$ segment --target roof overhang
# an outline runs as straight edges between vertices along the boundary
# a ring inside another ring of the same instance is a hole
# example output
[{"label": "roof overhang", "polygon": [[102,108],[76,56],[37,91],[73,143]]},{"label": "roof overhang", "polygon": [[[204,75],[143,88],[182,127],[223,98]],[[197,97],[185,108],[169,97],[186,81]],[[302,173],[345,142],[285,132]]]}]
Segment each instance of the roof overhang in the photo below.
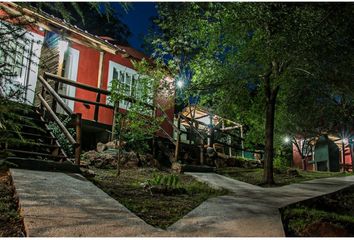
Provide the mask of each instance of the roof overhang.
[{"label": "roof overhang", "polygon": [[126,55],[126,50],[121,49],[117,46],[110,44],[109,42],[89,33],[88,32],[68,23],[65,21],[43,12],[39,13],[29,8],[24,8],[14,3],[10,2],[0,3],[1,8],[5,10],[6,12],[11,14],[18,15],[22,14],[24,18],[38,26],[44,29],[49,31],[53,31],[61,34],[65,33],[67,38],[71,41],[91,47],[96,49],[114,54],[121,53]]}]

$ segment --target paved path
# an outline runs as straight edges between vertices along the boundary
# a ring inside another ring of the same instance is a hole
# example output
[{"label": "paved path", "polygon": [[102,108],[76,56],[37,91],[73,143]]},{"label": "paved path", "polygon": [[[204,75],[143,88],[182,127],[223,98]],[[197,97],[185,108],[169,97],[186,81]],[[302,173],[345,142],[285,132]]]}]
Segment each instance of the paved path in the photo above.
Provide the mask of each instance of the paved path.
[{"label": "paved path", "polygon": [[333,192],[354,184],[354,176],[320,179],[312,180],[307,182],[274,188],[263,188],[235,180],[227,177],[212,173],[187,173],[208,184],[215,187],[223,187],[231,191],[231,196],[223,196],[207,200],[198,207],[170,227],[169,230],[173,230],[178,232],[183,236],[200,236],[207,237],[216,236],[220,237],[225,236],[262,237],[280,237],[285,236],[281,220],[280,214],[278,209],[292,203]]},{"label": "paved path", "polygon": [[132,213],[117,201],[113,199],[79,174],[68,174],[56,172],[50,172],[34,171],[18,169],[10,169],[13,178],[15,187],[19,197],[27,235],[31,237],[108,237],[153,236],[161,231],[149,225]]},{"label": "paved path", "polygon": [[54,172],[45,172],[16,169],[10,169],[20,201],[26,229],[29,236],[34,237],[108,237],[151,236],[160,237],[165,236],[190,237],[263,236],[272,237],[285,235],[283,229],[278,208],[298,201],[336,191],[354,183],[354,176],[313,180],[305,183],[291,185],[275,188],[263,188],[211,173],[187,173],[215,187],[223,187],[229,189],[231,193],[229,196],[223,196],[209,199],[171,226],[165,231],[151,226],[146,223],[79,174],[69,174]]}]

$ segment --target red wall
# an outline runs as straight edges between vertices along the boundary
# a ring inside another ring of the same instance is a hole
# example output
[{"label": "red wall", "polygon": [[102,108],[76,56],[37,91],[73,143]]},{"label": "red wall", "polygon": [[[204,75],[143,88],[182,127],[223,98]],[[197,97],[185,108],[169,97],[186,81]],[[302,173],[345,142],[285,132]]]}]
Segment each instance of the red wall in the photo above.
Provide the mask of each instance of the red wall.
[{"label": "red wall", "polygon": [[[293,145],[293,167],[301,169],[303,169],[302,159],[301,155],[298,150],[294,143]],[[306,168],[308,170],[314,170],[314,168],[313,164],[308,164],[308,161],[311,161],[311,157],[308,157],[306,160],[307,163]]]},{"label": "red wall", "polygon": [[[79,64],[77,76],[77,82],[89,85],[97,88],[98,75],[99,55],[99,51],[85,46],[74,43],[72,43],[71,47],[79,51]],[[79,102],[75,102],[74,111],[82,113],[82,119],[93,120],[94,118],[94,113],[95,107],[91,104],[88,109],[84,104]],[[78,88],[76,90],[76,97],[79,98],[94,101],[96,100],[96,93],[92,92]]]},{"label": "red wall", "polygon": [[[99,51],[85,46],[74,43],[70,46],[80,52],[79,59],[79,64],[77,82],[97,87],[98,82],[99,62],[100,55]],[[108,87],[109,61],[113,61],[115,62],[133,69],[133,66],[129,58],[124,57],[120,54],[115,55],[110,53],[105,52],[103,62],[102,82],[101,88],[106,90]],[[89,108],[85,107],[83,103],[75,102],[74,111],[82,113],[82,118],[88,120],[94,120],[94,115],[95,107],[91,105]],[[110,125],[112,125],[113,119],[113,110],[103,107],[99,107],[98,122]],[[86,99],[92,101],[96,101],[96,93],[77,88],[76,93],[76,98]],[[174,98],[169,98],[169,102],[158,100],[162,106],[169,104],[168,110],[166,111],[171,121],[173,121],[174,105],[170,101],[174,102]],[[172,127],[165,121],[162,126],[172,137]],[[106,103],[106,95],[101,95],[100,103]],[[120,109],[120,111],[125,111],[124,109]]]}]

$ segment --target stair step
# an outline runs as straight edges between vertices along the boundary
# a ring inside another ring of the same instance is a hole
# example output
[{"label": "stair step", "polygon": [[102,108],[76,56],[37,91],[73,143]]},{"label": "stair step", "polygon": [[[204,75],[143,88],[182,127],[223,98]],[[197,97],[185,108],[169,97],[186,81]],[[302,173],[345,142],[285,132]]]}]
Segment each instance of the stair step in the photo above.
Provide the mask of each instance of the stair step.
[{"label": "stair step", "polygon": [[[49,148],[53,149],[60,148],[60,147],[56,145],[43,143],[35,142],[22,142],[21,141],[14,143],[15,142],[11,143],[8,143],[9,146],[15,145],[16,146],[25,146],[38,147]],[[0,143],[4,143],[6,142],[1,142],[0,140]]]},{"label": "stair step", "polygon": [[[29,138],[31,139],[33,138],[40,139],[38,138],[42,139],[46,139],[51,140],[56,138],[48,135],[35,134],[33,133],[23,132],[19,132],[19,133],[22,137],[26,139],[25,136],[31,137]],[[17,136],[17,132],[13,131],[0,131],[0,132],[9,133],[14,135]]]},{"label": "stair step", "polygon": [[36,118],[32,117],[23,116],[22,118],[26,120],[26,121],[39,123],[42,124],[46,124],[50,123],[48,121],[44,121],[39,117]]},{"label": "stair step", "polygon": [[45,128],[41,126],[34,125],[20,124],[19,123],[19,127],[22,132],[27,132],[36,134],[41,133],[43,133],[48,134],[48,130]]},{"label": "stair step", "polygon": [[24,154],[34,156],[32,155],[38,156],[45,157],[49,159],[62,159],[65,157],[58,155],[60,156],[56,156],[46,153],[38,152],[28,151],[12,149],[6,149],[6,151],[14,154],[18,154],[20,155]]},{"label": "stair step", "polygon": [[34,170],[45,171],[54,171],[65,172],[76,173],[80,173],[80,169],[79,166],[75,165],[68,161],[60,163],[58,162],[47,160],[42,160],[31,158],[9,157],[5,159],[7,160],[6,161],[16,165],[17,166],[9,166],[24,169]]}]

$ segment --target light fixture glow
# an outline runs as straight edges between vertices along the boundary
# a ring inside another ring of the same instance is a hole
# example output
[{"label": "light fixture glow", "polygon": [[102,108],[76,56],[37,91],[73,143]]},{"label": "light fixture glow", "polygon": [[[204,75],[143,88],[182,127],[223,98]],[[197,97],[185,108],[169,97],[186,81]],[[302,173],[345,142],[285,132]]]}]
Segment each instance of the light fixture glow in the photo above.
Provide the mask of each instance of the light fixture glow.
[{"label": "light fixture glow", "polygon": [[39,27],[39,31],[44,32],[44,28],[43,27]]},{"label": "light fixture glow", "polygon": [[178,82],[177,80],[177,86],[178,88],[182,88],[184,84],[183,81],[179,80]]},{"label": "light fixture glow", "polygon": [[290,138],[288,137],[284,137],[284,143],[289,143],[290,142]]},{"label": "light fixture glow", "polygon": [[345,139],[342,139],[342,141],[345,145],[349,143],[347,142],[349,142],[347,138],[343,138]]}]

